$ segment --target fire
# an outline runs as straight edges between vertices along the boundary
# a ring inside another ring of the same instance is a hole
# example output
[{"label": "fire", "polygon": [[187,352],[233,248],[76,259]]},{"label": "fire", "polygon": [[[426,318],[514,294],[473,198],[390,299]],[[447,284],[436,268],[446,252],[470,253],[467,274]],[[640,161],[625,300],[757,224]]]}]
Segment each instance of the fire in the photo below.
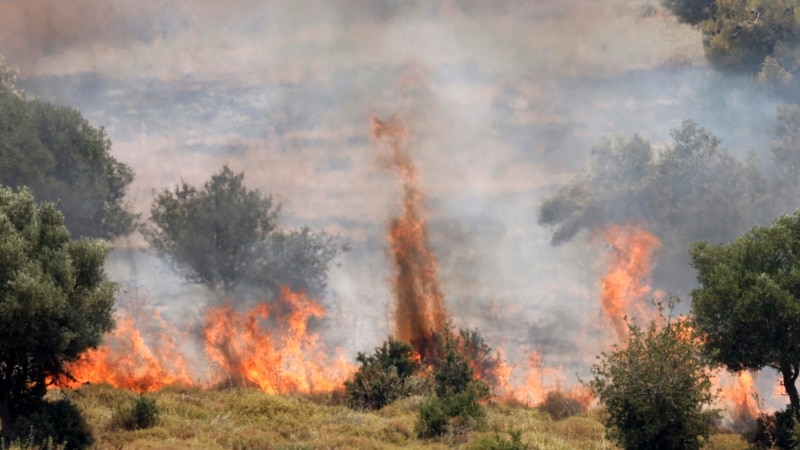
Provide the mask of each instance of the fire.
[{"label": "fire", "polygon": [[106,336],[104,345],[84,353],[78,361],[70,366],[68,371],[74,380],[61,382],[65,386],[76,387],[85,383],[107,383],[113,386],[143,392],[158,390],[168,385],[189,385],[193,384],[187,368],[186,360],[179,350],[172,330],[167,326],[161,315],[156,312],[155,316],[159,331],[146,333],[147,340],[132,317],[126,314],[117,319],[117,326],[113,332]]},{"label": "fire", "polygon": [[601,280],[601,304],[604,315],[610,320],[618,340],[624,342],[627,338],[627,330],[624,317],[634,312],[634,302],[641,299],[651,291],[647,281],[652,269],[654,261],[654,253],[661,245],[658,238],[639,227],[631,224],[625,225],[612,225],[603,232],[603,237],[609,248],[607,255],[607,262],[608,268]]},{"label": "fire", "polygon": [[393,286],[396,295],[395,332],[397,339],[411,343],[423,357],[430,355],[432,343],[432,330],[443,329],[445,322],[444,297],[437,280],[438,268],[436,257],[428,242],[428,227],[423,208],[425,196],[418,184],[417,170],[403,143],[407,134],[405,128],[394,120],[383,121],[373,117],[372,134],[374,139],[385,143],[389,152],[379,160],[384,167],[395,170],[402,181],[403,199],[401,213],[390,221],[389,230],[390,250],[396,273]]},{"label": "fire", "polygon": [[[332,357],[318,335],[308,330],[309,320],[326,315],[323,306],[304,295],[282,288],[280,297],[270,304],[262,303],[245,312],[238,312],[231,304],[206,309],[203,333],[206,361],[191,367],[179,341],[188,341],[186,334],[180,335],[156,312],[157,327],[145,331],[126,313],[117,319],[117,328],[107,336],[103,345],[84,354],[81,359],[68,368],[74,380],[58,381],[60,386],[75,387],[85,383],[108,383],[114,386],[142,392],[157,390],[169,385],[195,386],[199,387],[229,383],[251,385],[269,393],[318,392],[329,392],[338,388],[355,369],[338,350]],[[197,367],[210,364],[216,369],[212,374]]]},{"label": "fire", "polygon": [[[720,393],[724,407],[731,423],[731,428],[738,428],[738,424],[751,422],[757,418],[759,413],[758,399],[759,395],[753,375],[747,371],[743,371],[735,374],[724,376],[720,373],[716,384],[720,386]],[[726,382],[723,378],[729,378]]]},{"label": "fire", "polygon": [[[320,343],[319,335],[307,331],[309,319],[323,317],[324,308],[300,293],[294,293],[283,287],[281,297],[272,305],[262,303],[245,314],[239,314],[230,304],[210,309],[206,317],[204,332],[207,358],[220,367],[221,375],[234,382],[242,381],[246,384],[256,386],[263,391],[271,394],[291,392],[329,392],[339,387],[354,369],[341,354],[332,359]],[[271,318],[274,323],[266,327]]]}]

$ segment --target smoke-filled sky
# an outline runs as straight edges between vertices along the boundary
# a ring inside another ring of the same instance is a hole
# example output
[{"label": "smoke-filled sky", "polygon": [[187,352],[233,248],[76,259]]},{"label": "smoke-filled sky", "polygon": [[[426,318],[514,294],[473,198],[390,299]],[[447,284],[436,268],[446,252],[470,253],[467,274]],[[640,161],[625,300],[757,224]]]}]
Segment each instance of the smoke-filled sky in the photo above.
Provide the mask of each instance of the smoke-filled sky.
[{"label": "smoke-filled sky", "polygon": [[[582,168],[593,143],[606,134],[639,132],[659,146],[667,143],[670,129],[689,117],[711,130],[735,156],[767,151],[774,124],[775,103],[744,82],[726,79],[705,65],[699,31],[679,24],[653,0],[366,1],[190,0],[0,0],[0,54],[21,69],[19,85],[29,95],[78,108],[93,123],[106,127],[113,144],[113,154],[137,172],[127,199],[146,218],[154,192],[182,181],[201,184],[225,164],[245,173],[245,184],[271,194],[283,205],[281,223],[288,227],[308,225],[339,234],[353,246],[332,271],[327,305],[348,352],[368,351],[390,333],[390,261],[386,252],[386,222],[399,206],[399,181],[376,164],[377,154],[369,135],[371,116],[399,115],[410,129],[410,147],[428,197],[431,243],[438,253],[446,301],[457,325],[478,328],[495,346],[524,344],[542,351],[544,363],[581,367],[592,361],[598,345],[587,338],[587,324],[600,325],[598,277],[603,268],[602,247],[581,239],[553,249],[549,231],[536,224],[537,205]],[[110,261],[111,275],[152,292],[158,304],[173,304],[198,292],[177,289],[178,280],[154,258],[140,255]],[[692,286],[655,286],[667,292],[687,293]],[[139,246],[133,238],[119,245]]]}]

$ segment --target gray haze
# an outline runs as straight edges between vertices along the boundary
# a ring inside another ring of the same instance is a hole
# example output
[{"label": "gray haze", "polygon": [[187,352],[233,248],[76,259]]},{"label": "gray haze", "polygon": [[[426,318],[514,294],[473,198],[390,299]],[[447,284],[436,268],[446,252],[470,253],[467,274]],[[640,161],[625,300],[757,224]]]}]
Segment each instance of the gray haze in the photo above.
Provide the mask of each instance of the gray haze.
[{"label": "gray haze", "polygon": [[[554,249],[550,244],[550,230],[537,225],[537,206],[583,168],[593,144],[605,135],[639,133],[658,147],[669,143],[669,130],[690,117],[722,139],[724,147],[740,158],[753,150],[765,159],[774,127],[775,102],[747,83],[715,74],[704,64],[700,32],[678,23],[652,0],[361,1],[206,1],[0,0],[0,53],[22,70],[19,85],[30,95],[79,108],[89,120],[108,129],[115,157],[132,166],[137,175],[128,198],[134,210],[147,216],[154,191],[184,181],[199,184],[225,164],[245,173],[245,184],[271,194],[283,204],[281,222],[284,227],[313,226],[343,236],[353,247],[330,272],[326,336],[352,354],[376,347],[391,330],[390,268],[385,235],[387,219],[397,210],[400,190],[392,175],[377,168],[369,134],[369,118],[399,112],[409,119],[414,156],[428,194],[432,245],[437,249],[447,305],[457,325],[478,329],[513,361],[530,349],[540,349],[545,365],[562,366],[568,383],[574,383],[574,372],[585,373],[611,332],[599,313],[599,277],[603,270],[603,247],[580,238]],[[109,264],[110,274],[130,288],[149,293],[153,303],[174,311],[204,303],[203,293],[186,285],[148,252],[139,236],[120,240]],[[691,286],[653,286],[666,292],[687,292]]]}]

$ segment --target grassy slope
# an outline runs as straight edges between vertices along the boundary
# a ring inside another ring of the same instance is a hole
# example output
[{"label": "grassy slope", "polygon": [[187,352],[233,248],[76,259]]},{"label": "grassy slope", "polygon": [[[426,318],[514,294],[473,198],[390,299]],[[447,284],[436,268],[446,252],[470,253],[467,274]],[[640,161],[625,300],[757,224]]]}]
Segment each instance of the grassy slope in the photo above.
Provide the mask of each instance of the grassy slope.
[{"label": "grassy slope", "polygon": [[[117,406],[130,404],[133,393],[104,386],[85,386],[79,390],[63,392],[77,403],[93,428],[99,449],[327,449],[391,449],[396,448],[421,449],[474,448],[480,439],[493,436],[493,431],[465,432],[438,440],[419,440],[415,438],[414,425],[421,398],[407,398],[376,412],[358,412],[341,405],[331,396],[271,396],[252,389],[206,390],[171,388],[152,394],[161,410],[160,424],[153,428],[135,431],[112,429],[111,419]],[[605,439],[602,425],[593,414],[554,421],[545,414],[534,409],[513,405],[491,404],[488,408],[489,430],[523,430],[523,442],[531,444],[531,449],[611,449],[616,448]],[[745,445],[737,436],[717,435],[710,449],[745,449]],[[63,394],[51,391],[51,397]]]}]

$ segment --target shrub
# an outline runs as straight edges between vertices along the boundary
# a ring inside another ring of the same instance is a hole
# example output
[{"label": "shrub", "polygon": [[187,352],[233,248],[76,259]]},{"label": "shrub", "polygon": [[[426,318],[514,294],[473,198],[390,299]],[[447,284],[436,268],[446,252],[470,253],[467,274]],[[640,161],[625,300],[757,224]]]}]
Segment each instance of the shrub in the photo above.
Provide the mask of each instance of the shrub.
[{"label": "shrub", "polygon": [[442,435],[450,428],[459,427],[483,426],[485,422],[485,411],[479,400],[486,399],[491,395],[489,385],[475,378],[474,361],[470,359],[470,352],[463,351],[469,347],[468,334],[463,333],[455,334],[448,323],[443,330],[434,334],[436,338],[432,361],[435,397],[422,404],[416,427],[418,436],[424,438]]},{"label": "shrub", "polygon": [[511,430],[507,433],[510,435],[510,439],[505,438],[496,432],[492,435],[483,437],[473,443],[469,448],[472,450],[526,450],[529,448],[529,444],[522,441],[522,430]]},{"label": "shrub", "polygon": [[158,424],[160,411],[154,398],[141,394],[131,400],[130,406],[117,408],[112,416],[110,428],[115,429],[133,430],[150,428]]},{"label": "shrub", "polygon": [[32,404],[27,408],[29,412],[18,417],[14,424],[14,436],[28,436],[14,444],[21,448],[60,448],[68,450],[89,448],[94,442],[90,427],[77,407],[69,399],[61,399],[53,402],[42,400],[38,401],[34,408]]},{"label": "shrub", "polygon": [[408,396],[412,391],[411,375],[418,369],[418,363],[413,359],[414,351],[411,346],[405,343],[390,338],[380,347],[376,347],[374,355],[368,356],[363,353],[358,353],[357,360],[361,365],[351,380],[345,382],[347,402],[350,407],[357,408],[379,409],[400,398]]},{"label": "shrub", "polygon": [[769,414],[764,412],[757,418],[755,431],[751,436],[747,436],[749,442],[756,448],[772,448],[787,449],[800,448],[795,445],[800,444],[797,439],[798,430],[797,423],[797,419],[792,413],[792,407],[787,407],[786,409]]},{"label": "shrub", "polygon": [[717,411],[705,409],[716,398],[710,392],[711,383],[707,358],[697,342],[692,339],[690,326],[685,320],[667,319],[662,314],[663,308],[659,305],[659,319],[652,321],[646,330],[629,323],[630,334],[627,347],[601,354],[599,364],[592,367],[593,378],[588,384],[592,392],[606,408],[604,424],[608,435],[624,449],[700,449],[709,437],[711,418]]},{"label": "shrub", "polygon": [[543,402],[538,407],[539,410],[546,413],[554,420],[560,420],[572,416],[585,413],[587,409],[580,401],[559,390],[548,392]]}]

